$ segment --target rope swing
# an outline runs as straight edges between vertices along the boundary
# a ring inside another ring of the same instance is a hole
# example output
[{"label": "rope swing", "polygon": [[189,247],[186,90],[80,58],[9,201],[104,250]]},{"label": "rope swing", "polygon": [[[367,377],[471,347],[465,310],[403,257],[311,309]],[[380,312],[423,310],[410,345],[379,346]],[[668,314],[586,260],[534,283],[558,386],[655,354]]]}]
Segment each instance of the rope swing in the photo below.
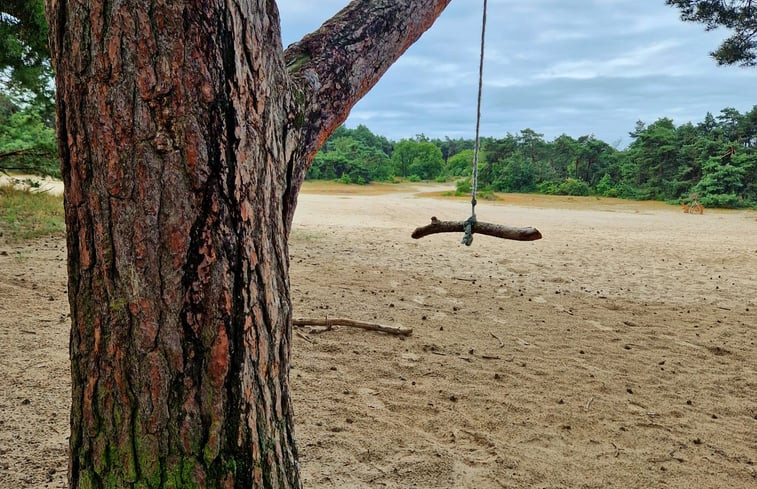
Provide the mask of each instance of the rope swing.
[{"label": "rope swing", "polygon": [[501,238],[522,241],[538,240],[542,237],[541,233],[533,227],[511,227],[477,221],[475,211],[477,201],[478,179],[478,170],[480,146],[480,129],[483,83],[483,75],[487,11],[487,0],[483,0],[483,8],[479,68],[477,107],[472,175],[471,204],[471,216],[464,221],[440,221],[435,217],[431,217],[431,224],[415,229],[411,236],[416,239],[432,234],[448,232],[465,232],[461,242],[469,247],[472,243],[474,233],[478,233]]},{"label": "rope swing", "polygon": [[487,0],[484,0],[483,7],[479,69],[478,85],[477,108],[475,134],[474,155],[472,167],[471,211],[471,215],[465,222],[464,229],[465,233],[461,243],[470,246],[473,240],[473,227],[476,222],[475,207],[477,203],[478,171],[480,144],[480,129],[483,81],[483,73],[485,49],[486,18],[487,10]]}]

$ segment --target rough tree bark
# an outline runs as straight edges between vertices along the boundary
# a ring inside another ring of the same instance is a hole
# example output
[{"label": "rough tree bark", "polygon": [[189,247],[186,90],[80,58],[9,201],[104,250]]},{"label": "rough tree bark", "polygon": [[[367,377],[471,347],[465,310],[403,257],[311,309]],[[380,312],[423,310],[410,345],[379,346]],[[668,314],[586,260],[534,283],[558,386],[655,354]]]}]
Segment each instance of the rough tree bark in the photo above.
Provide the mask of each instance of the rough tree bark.
[{"label": "rough tree bark", "polygon": [[47,0],[51,47],[56,73],[59,144],[65,188],[70,306],[72,318],[70,349],[73,392],[71,419],[69,483],[71,488],[300,487],[288,381],[291,331],[287,241],[300,185],[316,150],[380,76],[434,21],[450,0],[357,0],[322,27],[285,51],[282,47],[277,7],[274,0]]}]

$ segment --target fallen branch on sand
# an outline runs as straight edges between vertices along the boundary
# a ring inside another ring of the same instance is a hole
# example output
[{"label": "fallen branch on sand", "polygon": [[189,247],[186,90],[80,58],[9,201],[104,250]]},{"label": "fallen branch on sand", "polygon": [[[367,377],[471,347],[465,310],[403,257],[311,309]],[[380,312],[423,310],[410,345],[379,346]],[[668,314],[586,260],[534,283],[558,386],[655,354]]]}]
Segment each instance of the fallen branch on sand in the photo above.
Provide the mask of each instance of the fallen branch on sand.
[{"label": "fallen branch on sand", "polygon": [[413,333],[412,328],[400,326],[392,326],[353,320],[342,318],[298,318],[293,320],[293,325],[298,327],[307,326],[323,326],[329,328],[335,326],[344,326],[357,328],[374,331],[378,331],[390,334],[407,336]]},{"label": "fallen branch on sand", "polygon": [[494,338],[498,340],[499,343],[499,347],[502,348],[505,346],[505,343],[497,336],[493,333],[490,332],[489,334]]},{"label": "fallen branch on sand", "polygon": [[296,334],[303,339],[308,342],[312,344],[314,342],[308,336],[298,331],[297,330]]},{"label": "fallen branch on sand", "polygon": [[[531,241],[541,239],[542,235],[538,230],[532,227],[513,227],[477,221],[472,224],[472,233],[476,233],[506,239],[521,241]],[[431,224],[416,228],[411,235],[415,240],[432,234],[456,232],[461,233],[465,231],[465,221],[440,221],[435,217],[431,217]]]}]

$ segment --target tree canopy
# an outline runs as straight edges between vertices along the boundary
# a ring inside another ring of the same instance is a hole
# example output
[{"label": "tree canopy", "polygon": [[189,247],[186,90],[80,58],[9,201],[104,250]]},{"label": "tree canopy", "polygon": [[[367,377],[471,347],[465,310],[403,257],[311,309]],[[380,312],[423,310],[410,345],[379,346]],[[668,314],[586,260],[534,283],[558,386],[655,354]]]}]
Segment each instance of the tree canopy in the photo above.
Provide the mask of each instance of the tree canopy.
[{"label": "tree canopy", "polygon": [[757,5],[751,0],[666,0],[666,4],[680,8],[682,20],[703,23],[708,31],[723,27],[733,32],[711,55],[722,65],[739,64],[743,66],[757,66]]},{"label": "tree canopy", "polygon": [[0,92],[0,171],[14,171],[44,175],[59,176],[59,166],[54,128],[47,123],[44,116],[44,109],[33,103],[20,106]]},{"label": "tree canopy", "polygon": [[48,26],[46,21],[43,0],[6,0],[0,8],[0,71],[8,88],[17,92],[27,92],[52,104],[52,72],[47,38]]},{"label": "tree canopy", "polygon": [[50,57],[47,41],[48,26],[45,17],[43,0],[6,0],[0,7],[0,171],[14,170],[41,174],[59,175],[54,126],[54,106]]}]

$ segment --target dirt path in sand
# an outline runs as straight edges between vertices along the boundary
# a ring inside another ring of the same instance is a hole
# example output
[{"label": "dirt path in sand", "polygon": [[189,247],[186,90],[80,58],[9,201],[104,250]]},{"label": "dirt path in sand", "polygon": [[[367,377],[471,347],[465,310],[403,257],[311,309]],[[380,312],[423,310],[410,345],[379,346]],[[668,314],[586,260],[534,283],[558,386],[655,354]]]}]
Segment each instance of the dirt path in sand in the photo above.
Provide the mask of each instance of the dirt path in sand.
[{"label": "dirt path in sand", "polygon": [[[411,241],[409,231],[431,218],[460,219],[469,211],[466,202],[417,197],[415,188],[335,194],[355,187],[310,186],[301,197],[292,238],[292,296],[297,316],[340,316],[414,327],[414,335],[407,339],[338,327],[321,335],[302,328],[295,337],[292,377],[301,465],[306,487],[319,488],[694,488],[752,488],[757,482],[757,212],[707,212],[702,216],[686,215],[669,206],[606,200],[510,196],[503,203],[480,203],[479,220],[539,227],[545,239],[530,243],[513,243],[477,236],[471,249],[459,244],[459,236],[442,235]],[[16,246],[0,242],[0,488],[65,488],[69,393],[64,242],[58,237]]]}]

